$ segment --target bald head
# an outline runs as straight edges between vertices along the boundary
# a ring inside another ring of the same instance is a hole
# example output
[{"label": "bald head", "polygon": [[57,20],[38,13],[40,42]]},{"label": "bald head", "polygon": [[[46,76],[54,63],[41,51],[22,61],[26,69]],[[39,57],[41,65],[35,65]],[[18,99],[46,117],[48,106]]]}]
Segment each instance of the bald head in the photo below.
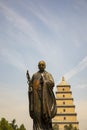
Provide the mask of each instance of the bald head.
[{"label": "bald head", "polygon": [[45,61],[41,60],[43,61],[39,61],[38,66],[38,67],[40,71],[44,71],[46,67],[46,65]]}]

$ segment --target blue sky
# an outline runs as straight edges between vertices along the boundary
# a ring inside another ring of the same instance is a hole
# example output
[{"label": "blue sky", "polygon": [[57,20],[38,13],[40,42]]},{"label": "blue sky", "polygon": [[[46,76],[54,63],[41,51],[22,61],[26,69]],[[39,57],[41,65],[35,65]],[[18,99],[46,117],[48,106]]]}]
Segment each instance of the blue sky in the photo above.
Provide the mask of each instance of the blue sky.
[{"label": "blue sky", "polygon": [[47,65],[46,70],[48,71],[53,75],[55,82],[55,88],[56,90],[56,85],[60,83],[62,76],[64,76],[66,80],[71,86],[71,90],[73,94],[74,102],[76,106],[76,113],[78,114],[77,118],[79,122],[79,128],[83,130],[87,130],[87,123],[86,125],[87,117],[87,93],[86,95],[87,87],[87,0],[31,0],[0,0],[0,98],[0,117],[6,117],[10,122],[14,117],[18,124],[24,123],[27,129],[32,129],[32,121],[29,116],[28,111],[28,100],[27,91],[28,89],[26,77],[26,70],[28,69],[30,73],[30,77],[31,75],[38,70],[37,65],[40,60],[45,60]]}]

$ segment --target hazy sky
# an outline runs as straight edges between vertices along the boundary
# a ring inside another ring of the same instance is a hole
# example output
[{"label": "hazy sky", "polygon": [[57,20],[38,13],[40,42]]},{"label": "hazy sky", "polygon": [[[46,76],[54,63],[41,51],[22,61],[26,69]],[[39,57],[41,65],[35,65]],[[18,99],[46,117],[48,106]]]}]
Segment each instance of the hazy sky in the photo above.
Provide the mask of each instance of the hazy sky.
[{"label": "hazy sky", "polygon": [[67,82],[71,85],[71,89],[76,107],[77,118],[79,122],[79,126],[80,130],[87,130],[87,123],[86,125],[87,119],[87,0],[0,0],[0,118],[4,116],[7,120],[12,121],[14,117],[19,125],[23,123],[28,130],[32,130],[32,121],[29,116],[28,107],[28,99],[27,92],[28,88],[26,76],[26,70],[28,69],[30,73],[30,77],[31,75],[38,70],[37,65],[39,60],[45,60],[47,65],[46,70],[52,74],[54,78],[55,82],[55,88],[56,90],[56,85],[60,83],[62,76],[64,76]]}]

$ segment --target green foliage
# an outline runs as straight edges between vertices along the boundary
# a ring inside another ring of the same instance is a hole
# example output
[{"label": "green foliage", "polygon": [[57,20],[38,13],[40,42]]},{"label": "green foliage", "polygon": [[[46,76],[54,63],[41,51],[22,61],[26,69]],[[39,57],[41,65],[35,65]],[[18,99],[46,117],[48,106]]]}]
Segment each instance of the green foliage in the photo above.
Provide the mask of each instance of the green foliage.
[{"label": "green foliage", "polygon": [[78,130],[75,126],[73,130]]},{"label": "green foliage", "polygon": [[26,129],[23,124],[21,125],[19,130],[26,130]]},{"label": "green foliage", "polygon": [[0,130],[13,130],[9,123],[8,122],[5,118],[2,118],[0,122]]},{"label": "green foliage", "polygon": [[18,126],[17,127],[16,120],[14,118],[10,124],[12,126],[13,130],[17,130]]},{"label": "green foliage", "polygon": [[53,126],[53,130],[59,130],[59,128],[58,124],[54,124]]},{"label": "green foliage", "polygon": [[64,130],[78,130],[75,126],[74,128],[72,124],[68,124],[70,125],[65,125],[64,128]]},{"label": "green foliage", "polygon": [[18,129],[18,126],[16,123],[16,120],[14,118],[10,124],[5,118],[1,118],[0,123],[0,130],[26,130],[26,129],[22,123]]}]

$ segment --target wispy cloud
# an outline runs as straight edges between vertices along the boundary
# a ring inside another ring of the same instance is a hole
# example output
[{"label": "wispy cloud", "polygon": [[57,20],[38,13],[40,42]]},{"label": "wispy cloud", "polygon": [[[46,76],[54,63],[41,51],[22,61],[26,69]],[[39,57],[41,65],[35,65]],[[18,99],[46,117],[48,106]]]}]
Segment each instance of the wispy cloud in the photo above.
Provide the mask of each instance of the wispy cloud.
[{"label": "wispy cloud", "polygon": [[[33,14],[34,15],[40,20],[41,20],[42,23],[49,29],[57,33],[57,31],[63,29],[63,28],[65,24],[61,21],[60,17],[59,17],[55,14],[54,16],[54,14],[51,10],[44,5],[40,4],[39,6],[39,2],[37,6],[34,6],[36,5],[32,2],[31,1],[31,5],[28,10],[30,10]],[[27,8],[29,7],[27,6],[26,6]]]},{"label": "wispy cloud", "polygon": [[3,61],[4,59],[4,63],[5,62],[12,65],[13,66],[14,66],[18,69],[24,71],[26,70],[26,65],[25,65],[21,54],[16,51],[12,50],[9,50],[4,48],[4,50],[3,48],[0,52],[0,54],[2,58]]},{"label": "wispy cloud", "polygon": [[[32,22],[20,15],[14,11],[10,8],[9,8],[5,5],[0,3],[0,6],[3,14],[4,14],[8,21],[12,23],[14,27],[15,26],[18,30],[19,28],[20,32],[23,32],[25,37],[26,37],[27,40],[26,43],[23,44],[28,44],[30,45],[42,55],[45,56],[50,54],[52,53],[48,53],[49,47],[49,43],[50,45],[51,41],[47,41],[43,39],[45,38],[43,37],[38,36],[40,35],[40,33],[36,28]],[[17,34],[15,33],[14,35],[12,32],[11,36],[12,35],[16,36],[14,37],[17,38]],[[40,15],[37,17],[42,17],[41,14],[38,13],[37,15]],[[54,52],[52,50],[54,49],[51,49],[52,47],[50,48],[50,52]],[[32,43],[28,43],[28,40],[29,42],[31,38]],[[40,18],[43,19],[45,20],[45,18]],[[48,20],[47,18],[46,22]]]},{"label": "wispy cloud", "polygon": [[[57,35],[57,41],[64,44],[72,44],[76,46],[76,47],[80,47],[80,45],[85,44],[86,41],[87,43],[87,39],[86,35],[87,29],[86,30],[87,25],[86,10],[87,9],[85,5],[86,4],[85,0],[84,2],[81,3],[84,3],[82,7],[82,10],[84,7],[84,11],[81,11],[81,4],[78,3],[80,2],[73,2],[73,6],[69,5],[71,6],[67,8],[68,9],[64,8],[65,12],[60,9],[56,12],[52,10],[51,12],[51,10],[48,6],[48,9],[47,6],[40,4],[42,5],[37,4],[37,6],[32,2],[31,1],[31,5],[28,10],[32,12],[35,17],[36,15],[37,19],[41,20],[42,23],[50,30],[51,30],[56,37]],[[77,5],[79,8],[76,10],[74,6]],[[27,8],[29,7],[27,6],[26,6]],[[82,15],[82,20],[81,18]],[[69,8],[71,7],[71,9]],[[84,16],[86,17],[83,17]],[[82,42],[83,41],[85,42]]]},{"label": "wispy cloud", "polygon": [[[4,15],[5,15],[8,20],[12,22],[12,23],[23,31],[23,29],[25,33],[27,30],[28,32],[28,28],[32,33],[33,30],[33,26],[32,28],[31,23],[22,17],[17,13],[10,8],[8,8],[5,4],[1,4],[0,2],[0,6]],[[26,30],[26,31],[25,31],[25,30]]]},{"label": "wispy cloud", "polygon": [[12,23],[13,23],[13,26],[17,27],[20,31],[24,33],[25,36],[31,38],[33,42],[34,40],[35,43],[33,45],[36,43],[40,42],[39,41],[39,37],[37,31],[33,25],[32,22],[28,21],[28,20],[17,13],[10,8],[8,8],[5,4],[1,4],[0,2],[0,5],[2,12],[8,20]]},{"label": "wispy cloud", "polygon": [[[50,46],[51,41],[47,40],[47,41],[44,40],[44,36],[42,39],[39,37],[39,33],[41,33],[37,31],[39,30],[35,30],[37,29],[32,25],[34,24],[30,22],[32,21],[29,21],[25,18],[20,15],[10,8],[9,8],[5,5],[0,3],[0,6],[3,14],[4,14],[8,21],[12,23],[16,28],[20,30],[20,32],[23,32],[25,37],[26,37],[26,44],[24,41],[24,45],[29,44],[28,48],[30,46],[31,46],[40,54],[42,58],[45,57],[45,58],[48,57],[48,60],[52,61],[50,60],[56,56],[53,55],[56,55],[55,51],[52,50],[55,50],[55,46],[53,45]],[[22,54],[21,53],[16,51],[14,48],[14,50],[9,49],[9,45],[8,47],[7,45],[8,48],[5,48],[0,51],[2,52],[0,52],[3,57],[3,60],[9,64],[11,64],[11,65],[16,67],[17,69],[25,71],[26,67],[22,58]],[[11,36],[14,36],[19,42],[19,39],[16,33],[14,31],[14,33],[12,32]],[[28,44],[29,39],[32,39],[33,42],[31,43],[29,42]],[[15,44],[20,44],[16,42],[15,42]],[[49,54],[48,52],[49,50]],[[8,32],[9,34],[9,31]]]},{"label": "wispy cloud", "polygon": [[87,56],[83,58],[81,62],[80,60],[80,63],[74,67],[74,68],[64,75],[64,78],[65,76],[67,80],[71,78],[83,70],[87,67]]},{"label": "wispy cloud", "polygon": [[80,84],[75,86],[78,86],[76,87],[83,89],[87,88],[87,84]]}]

